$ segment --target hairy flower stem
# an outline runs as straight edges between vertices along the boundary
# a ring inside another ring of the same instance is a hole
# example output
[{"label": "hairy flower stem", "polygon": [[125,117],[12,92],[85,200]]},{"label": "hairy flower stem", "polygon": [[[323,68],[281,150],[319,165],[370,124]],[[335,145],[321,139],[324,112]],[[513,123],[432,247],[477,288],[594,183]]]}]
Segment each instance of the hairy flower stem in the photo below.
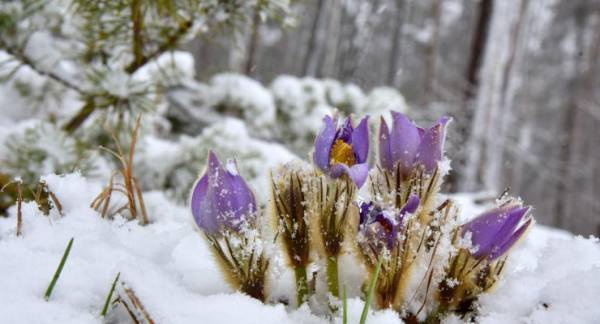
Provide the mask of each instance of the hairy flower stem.
[{"label": "hairy flower stem", "polygon": [[327,276],[327,283],[329,292],[335,297],[339,299],[339,291],[338,268],[338,256],[331,256],[327,258],[326,272]]},{"label": "hairy flower stem", "polygon": [[448,305],[442,303],[437,307],[435,311],[434,311],[426,318],[425,323],[439,323],[447,312],[448,310]]},{"label": "hairy flower stem", "polygon": [[265,302],[266,298],[264,291],[264,286],[262,282],[256,281],[252,281],[248,282],[243,282],[240,288],[240,291],[262,302]]},{"label": "hairy flower stem", "polygon": [[306,266],[299,266],[295,268],[296,292],[297,306],[301,305],[305,302],[308,295],[308,290]]}]

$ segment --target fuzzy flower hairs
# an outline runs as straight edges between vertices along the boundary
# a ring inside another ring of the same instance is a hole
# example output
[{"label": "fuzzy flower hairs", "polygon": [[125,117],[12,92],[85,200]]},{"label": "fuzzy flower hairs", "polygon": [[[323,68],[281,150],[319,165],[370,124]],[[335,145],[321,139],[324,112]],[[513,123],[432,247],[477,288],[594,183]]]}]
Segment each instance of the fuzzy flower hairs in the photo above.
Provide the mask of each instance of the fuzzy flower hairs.
[{"label": "fuzzy flower hairs", "polygon": [[447,311],[462,312],[471,310],[473,303],[478,295],[490,289],[497,281],[505,265],[508,251],[516,242],[522,238],[534,220],[529,214],[531,207],[522,205],[520,201],[510,198],[498,206],[481,214],[457,229],[455,241],[459,253],[452,257],[446,270],[445,279],[440,282],[439,291],[439,297],[440,305],[438,311],[442,313]]},{"label": "fuzzy flower hairs", "polygon": [[[194,186],[191,196],[191,208],[194,219],[209,244],[215,258],[228,283],[234,288],[262,301],[266,300],[265,281],[269,258],[281,254],[294,276],[295,288],[290,304],[297,307],[308,301],[311,308],[335,314],[340,308],[341,287],[354,284],[340,278],[338,265],[341,255],[353,256],[365,268],[362,298],[376,309],[394,309],[405,322],[437,323],[450,313],[466,318],[475,310],[472,306],[480,294],[490,290],[499,279],[505,266],[509,250],[523,237],[533,222],[529,208],[510,196],[500,199],[496,206],[467,222],[459,223],[459,210],[453,200],[438,193],[450,163],[444,154],[446,131],[450,118],[441,116],[430,128],[421,128],[401,113],[391,112],[391,128],[382,117],[377,139],[378,159],[374,168],[368,168],[369,140],[368,116],[355,124],[351,116],[340,121],[337,115],[324,117],[322,127],[316,136],[311,162],[293,161],[271,170],[268,213],[271,225],[265,228],[269,233],[261,233],[260,218],[263,214],[257,207],[255,196],[238,172],[235,160],[222,165],[214,153],[209,152],[206,170]],[[265,244],[274,244],[280,248],[280,254],[265,254]],[[356,195],[363,185],[368,189]],[[266,241],[263,234],[275,239]]]},{"label": "fuzzy flower hairs", "polygon": [[[382,117],[378,139],[379,157],[377,167],[370,171],[368,187],[371,194],[371,201],[359,203],[360,211],[360,222],[358,236],[358,251],[368,271],[369,280],[376,280],[374,300],[377,309],[392,308],[403,314],[419,313],[430,298],[429,283],[425,288],[420,284],[415,287],[414,282],[426,282],[434,279],[434,275],[442,272],[443,264],[438,261],[444,259],[442,251],[449,249],[451,234],[455,219],[455,209],[450,201],[441,202],[437,194],[443,178],[447,171],[443,166],[445,133],[450,118],[442,117],[432,127],[425,129],[417,126],[401,113],[392,112],[392,126],[391,130]],[[373,278],[376,263],[382,264],[377,278]]]},{"label": "fuzzy flower hairs", "polygon": [[[392,111],[392,128],[390,129],[382,116],[378,135],[379,163],[377,170],[373,173],[371,190],[372,194],[389,202],[400,208],[410,193],[416,193],[426,209],[430,209],[444,176],[448,172],[448,168],[443,166],[445,137],[447,124],[452,120],[448,117],[441,117],[434,125],[427,129],[419,127],[401,113]],[[426,217],[422,221],[427,221]]]},{"label": "fuzzy flower hairs", "polygon": [[323,120],[323,125],[316,138],[314,147],[313,160],[316,169],[316,176],[310,180],[310,194],[307,201],[312,210],[311,224],[312,223],[314,244],[319,255],[326,265],[326,278],[329,294],[335,299],[339,298],[340,294],[338,263],[344,245],[350,235],[350,241],[354,241],[356,230],[355,225],[358,211],[353,203],[356,193],[365,182],[369,171],[367,162],[369,147],[368,116],[363,118],[355,128],[351,116],[347,117],[343,123],[339,124],[337,114],[333,117],[325,116]]},{"label": "fuzzy flower hairs", "polygon": [[191,207],[193,218],[209,243],[215,258],[230,285],[234,288],[262,301],[265,301],[265,275],[269,263],[263,252],[263,248],[258,223],[259,215],[254,195],[244,180],[238,173],[235,161],[228,161],[225,168],[220,162],[215,154],[211,151],[208,155],[207,169],[193,187],[191,195]]}]

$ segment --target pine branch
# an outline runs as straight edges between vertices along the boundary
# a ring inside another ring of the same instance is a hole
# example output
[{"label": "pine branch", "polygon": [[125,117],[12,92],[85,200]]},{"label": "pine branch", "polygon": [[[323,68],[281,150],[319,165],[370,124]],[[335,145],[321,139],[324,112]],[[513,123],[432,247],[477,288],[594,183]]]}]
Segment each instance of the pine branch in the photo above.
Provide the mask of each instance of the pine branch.
[{"label": "pine branch", "polygon": [[69,81],[57,74],[53,72],[44,70],[35,64],[36,63],[21,51],[23,50],[16,49],[9,46],[2,40],[0,38],[0,48],[6,52],[21,63],[22,65],[26,65],[40,75],[47,77],[61,84],[67,88],[74,90],[83,95],[89,94],[79,86]]},{"label": "pine branch", "polygon": [[68,133],[73,133],[90,115],[94,112],[95,108],[93,99],[88,98],[82,108],[61,128]]},{"label": "pine branch", "polygon": [[131,9],[131,18],[133,25],[132,31],[133,35],[132,50],[134,58],[133,61],[134,64],[139,64],[143,57],[143,39],[142,35],[143,27],[143,15],[140,0],[133,0],[130,5]]},{"label": "pine branch", "polygon": [[[175,33],[165,40],[165,42],[158,46],[156,50],[148,54],[136,58],[126,67],[125,71],[130,74],[135,73],[138,69],[142,67],[153,59],[165,52],[172,49],[177,46],[182,37],[187,34],[187,33],[193,24],[193,20],[188,20],[181,23],[179,27],[175,32]],[[93,104],[93,99],[88,99],[85,105],[62,127],[66,132],[71,133],[75,131],[97,108]]]},{"label": "pine branch", "polygon": [[136,71],[147,63],[161,54],[176,47],[183,36],[185,36],[193,24],[193,20],[188,20],[181,23],[178,29],[160,45],[158,47],[156,50],[135,60],[126,67],[125,71],[130,74],[134,73]]}]

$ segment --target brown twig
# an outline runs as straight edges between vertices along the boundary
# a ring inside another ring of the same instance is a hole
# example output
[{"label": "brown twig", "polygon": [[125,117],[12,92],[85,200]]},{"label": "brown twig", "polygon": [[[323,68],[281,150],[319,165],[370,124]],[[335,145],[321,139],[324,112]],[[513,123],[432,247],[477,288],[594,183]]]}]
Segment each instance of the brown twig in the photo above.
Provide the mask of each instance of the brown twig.
[{"label": "brown twig", "polygon": [[121,280],[122,289],[113,303],[118,303],[122,305],[125,309],[133,322],[136,323],[154,324],[155,323],[149,314],[139,298],[132,289],[125,283]]},{"label": "brown twig", "polygon": [[16,183],[17,191],[18,195],[17,200],[17,215],[16,222],[17,220],[16,229],[16,236],[20,236],[22,233],[22,203],[23,199],[21,185],[22,180],[17,180]]}]

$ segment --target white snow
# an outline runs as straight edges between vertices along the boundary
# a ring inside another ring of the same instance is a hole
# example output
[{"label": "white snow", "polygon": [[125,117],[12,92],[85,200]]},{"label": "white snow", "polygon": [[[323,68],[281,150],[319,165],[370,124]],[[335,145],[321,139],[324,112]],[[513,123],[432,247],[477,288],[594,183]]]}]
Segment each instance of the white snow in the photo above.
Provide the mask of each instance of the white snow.
[{"label": "white snow", "polygon": [[[99,313],[116,272],[134,290],[156,323],[328,323],[325,318],[312,314],[306,305],[297,310],[288,309],[280,303],[266,305],[229,289],[218,272],[205,242],[197,231],[187,208],[172,203],[160,192],[145,192],[144,196],[152,224],[144,227],[117,216],[114,220],[103,219],[88,205],[102,185],[77,174],[47,175],[44,179],[63,205],[63,217],[54,210],[45,217],[32,202],[23,204],[23,236],[15,237],[16,207],[10,209],[10,218],[0,218],[0,317],[4,323],[101,323]],[[509,258],[508,268],[496,289],[480,298],[480,316],[477,321],[483,323],[595,323],[600,319],[600,308],[596,307],[600,287],[600,247],[597,240],[574,237],[567,233],[537,225]],[[364,303],[357,296],[361,277],[352,266],[352,256],[347,256],[343,262],[342,278],[353,281],[349,284],[349,323],[357,323]],[[293,297],[291,277],[277,259],[270,271],[270,290],[274,298]],[[71,237],[75,239],[71,253],[49,301],[44,301],[43,294]],[[397,315],[391,311],[370,312],[368,323],[400,323]],[[463,214],[474,215],[479,211],[465,203]],[[444,323],[460,323],[460,318],[450,317]],[[467,202],[470,196],[462,194],[457,200]],[[335,317],[332,322],[341,323],[341,317]]]}]

